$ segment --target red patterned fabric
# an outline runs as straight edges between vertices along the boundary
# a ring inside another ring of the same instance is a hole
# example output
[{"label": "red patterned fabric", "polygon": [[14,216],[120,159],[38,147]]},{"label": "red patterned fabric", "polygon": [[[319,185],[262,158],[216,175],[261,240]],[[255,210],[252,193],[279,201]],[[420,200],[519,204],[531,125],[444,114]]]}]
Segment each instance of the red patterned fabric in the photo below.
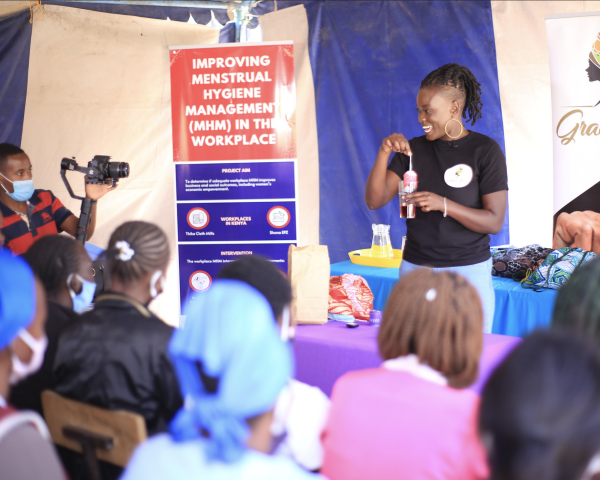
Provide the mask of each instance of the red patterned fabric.
[{"label": "red patterned fabric", "polygon": [[334,314],[351,315],[358,319],[365,320],[369,319],[370,312],[373,308],[373,302],[374,296],[366,280],[359,275],[349,274],[345,274],[341,276],[335,276],[330,278],[328,312]]}]

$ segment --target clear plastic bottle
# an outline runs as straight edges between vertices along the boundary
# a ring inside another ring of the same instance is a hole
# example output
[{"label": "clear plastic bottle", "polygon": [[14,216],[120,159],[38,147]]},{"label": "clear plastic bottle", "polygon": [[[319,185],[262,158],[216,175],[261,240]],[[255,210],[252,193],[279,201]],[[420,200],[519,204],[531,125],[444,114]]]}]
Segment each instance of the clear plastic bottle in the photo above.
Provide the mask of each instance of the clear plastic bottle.
[{"label": "clear plastic bottle", "polygon": [[373,237],[371,251],[371,256],[378,258],[393,258],[393,251],[389,234],[390,226],[381,224],[380,225],[372,224],[373,233]]}]

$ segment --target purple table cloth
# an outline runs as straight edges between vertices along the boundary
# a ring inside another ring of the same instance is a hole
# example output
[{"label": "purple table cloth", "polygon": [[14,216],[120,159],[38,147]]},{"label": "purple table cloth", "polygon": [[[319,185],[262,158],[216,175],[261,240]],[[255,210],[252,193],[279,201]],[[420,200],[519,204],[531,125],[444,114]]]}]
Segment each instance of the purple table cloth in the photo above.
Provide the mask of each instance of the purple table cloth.
[{"label": "purple table cloth", "polygon": [[[295,343],[296,361],[296,379],[319,388],[330,397],[335,380],[349,371],[379,367],[382,362],[377,349],[377,336],[378,328],[363,323],[356,329],[347,328],[344,323],[332,321],[324,325],[301,325],[296,327]],[[494,369],[503,359],[521,340],[520,338],[494,334],[484,334],[484,347],[480,365],[479,379],[469,388],[480,394],[485,382]]]}]

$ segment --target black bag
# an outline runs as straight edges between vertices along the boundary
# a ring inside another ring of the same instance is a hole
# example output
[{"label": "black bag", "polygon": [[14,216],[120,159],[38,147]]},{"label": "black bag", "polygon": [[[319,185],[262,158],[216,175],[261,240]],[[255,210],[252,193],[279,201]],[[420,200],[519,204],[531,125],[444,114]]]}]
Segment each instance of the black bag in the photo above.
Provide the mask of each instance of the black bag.
[{"label": "black bag", "polygon": [[102,258],[98,258],[98,259],[92,262],[92,270],[93,274],[96,284],[96,290],[94,295],[94,299],[103,293],[108,290],[108,273],[106,270],[106,259]]},{"label": "black bag", "polygon": [[511,278],[515,280],[520,281],[526,277],[528,271],[534,271],[545,259],[553,250],[550,248],[544,248],[537,244],[533,244],[525,247],[498,251],[492,255],[492,275],[507,278]]}]

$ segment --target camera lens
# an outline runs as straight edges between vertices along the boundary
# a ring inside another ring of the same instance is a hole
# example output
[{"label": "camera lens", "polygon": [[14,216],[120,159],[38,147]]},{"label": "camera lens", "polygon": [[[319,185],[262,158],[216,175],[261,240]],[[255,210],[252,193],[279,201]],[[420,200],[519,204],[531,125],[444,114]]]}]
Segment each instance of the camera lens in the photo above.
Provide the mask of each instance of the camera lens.
[{"label": "camera lens", "polygon": [[108,178],[125,178],[129,176],[129,164],[125,162],[110,162],[108,168],[109,174]]}]

